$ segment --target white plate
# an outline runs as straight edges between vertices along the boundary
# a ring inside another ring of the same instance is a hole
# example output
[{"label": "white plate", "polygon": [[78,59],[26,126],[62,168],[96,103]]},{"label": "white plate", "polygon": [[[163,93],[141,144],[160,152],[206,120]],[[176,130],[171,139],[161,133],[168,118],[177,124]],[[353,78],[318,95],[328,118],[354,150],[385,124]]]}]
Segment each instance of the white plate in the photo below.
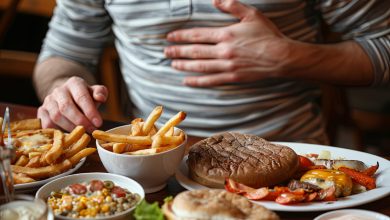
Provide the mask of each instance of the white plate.
[{"label": "white plate", "polygon": [[340,217],[338,218],[349,219],[346,217],[352,218],[352,216],[356,218],[353,219],[361,219],[380,220],[390,220],[390,218],[380,213],[366,210],[356,209],[341,209],[343,210],[339,210],[328,212],[316,217],[314,220],[329,220],[327,219],[333,218]]},{"label": "white plate", "polygon": [[[309,144],[286,142],[275,142],[275,143],[288,146],[294,150],[298,154],[319,153],[324,150],[330,151],[332,158],[336,158],[341,157],[352,160],[354,159],[363,161],[367,166],[375,165],[378,160],[379,164],[379,168],[377,172],[377,188],[366,192],[338,199],[336,202],[319,202],[305,203],[290,205],[281,205],[272,201],[253,201],[253,202],[264,206],[269,209],[277,211],[302,212],[311,211],[321,211],[352,207],[367,203],[385,197],[390,194],[390,161],[375,155],[348,149],[326,146]],[[188,170],[186,163],[187,155],[182,161],[178,170],[176,173],[176,179],[183,187],[189,190],[204,189],[209,188],[189,179]]]},{"label": "white plate", "polygon": [[52,177],[38,181],[29,183],[20,184],[16,184],[14,188],[19,193],[25,192],[32,191],[47,183],[60,177],[62,177],[73,173],[81,167],[84,163],[86,159],[87,158],[82,158],[78,164],[76,164],[76,166],[62,173]]}]

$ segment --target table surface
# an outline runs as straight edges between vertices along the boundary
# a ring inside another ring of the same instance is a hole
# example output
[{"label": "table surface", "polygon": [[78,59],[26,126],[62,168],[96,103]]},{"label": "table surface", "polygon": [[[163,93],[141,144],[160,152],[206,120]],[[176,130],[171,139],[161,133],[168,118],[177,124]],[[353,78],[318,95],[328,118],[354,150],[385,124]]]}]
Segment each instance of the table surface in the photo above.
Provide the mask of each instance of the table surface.
[{"label": "table surface", "polygon": [[[171,177],[168,182],[167,186],[162,190],[158,192],[149,194],[146,195],[146,200],[150,202],[157,201],[161,203],[166,196],[172,195],[174,196],[180,192],[185,190],[176,180],[174,177]],[[16,120],[35,117],[37,108],[33,107],[17,105],[6,103],[0,103],[0,115],[2,115],[6,106],[10,107],[12,113],[11,120]],[[354,209],[361,209],[374,211],[382,213],[390,216],[390,196],[385,197],[385,198],[366,204],[354,207]],[[107,172],[100,161],[99,157],[97,153],[96,153],[88,157],[84,165],[77,171],[78,173],[89,172]],[[302,220],[307,219],[312,219],[317,216],[325,212],[281,212],[277,211],[277,214],[283,219],[298,219]],[[105,121],[101,129],[105,130],[119,125],[122,123],[113,122],[109,121]],[[193,144],[201,139],[201,138],[189,136],[188,139],[187,148]],[[390,155],[385,158],[390,159]],[[94,144],[94,141],[91,141],[91,144]]]}]

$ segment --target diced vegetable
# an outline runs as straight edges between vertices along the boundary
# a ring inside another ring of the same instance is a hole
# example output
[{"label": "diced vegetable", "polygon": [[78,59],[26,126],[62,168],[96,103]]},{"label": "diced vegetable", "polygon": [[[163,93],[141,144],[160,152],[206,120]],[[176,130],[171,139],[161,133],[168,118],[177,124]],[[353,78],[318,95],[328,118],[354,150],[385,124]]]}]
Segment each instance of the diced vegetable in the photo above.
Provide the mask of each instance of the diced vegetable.
[{"label": "diced vegetable", "polygon": [[331,158],[331,152],[327,150],[324,150],[319,153],[321,154],[319,154],[317,159],[325,159],[330,160]]},{"label": "diced vegetable", "polygon": [[134,194],[116,185],[111,181],[90,180],[90,182],[78,183],[70,185],[62,189],[58,192],[52,192],[47,201],[49,206],[53,211],[54,214],[73,218],[88,218],[103,217],[119,213],[135,206],[140,201],[140,197],[138,194]]}]

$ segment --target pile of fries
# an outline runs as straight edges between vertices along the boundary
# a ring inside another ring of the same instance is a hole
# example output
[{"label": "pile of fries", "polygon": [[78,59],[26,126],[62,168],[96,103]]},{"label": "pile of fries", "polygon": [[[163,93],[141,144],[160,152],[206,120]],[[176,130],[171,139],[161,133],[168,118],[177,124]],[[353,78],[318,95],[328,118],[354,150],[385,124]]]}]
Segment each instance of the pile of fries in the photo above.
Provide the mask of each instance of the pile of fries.
[{"label": "pile of fries", "polygon": [[[12,143],[16,151],[16,156],[12,162],[12,170],[15,184],[19,184],[33,182],[51,177],[57,175],[70,169],[76,165],[83,158],[95,152],[96,148],[86,148],[91,138],[85,132],[84,126],[77,126],[70,134],[65,134],[61,131],[56,129],[42,129],[40,119],[28,119],[10,123],[12,138]],[[7,137],[7,133],[3,135]]]},{"label": "pile of fries", "polygon": [[159,119],[163,111],[162,106],[158,106],[150,113],[145,122],[143,119],[139,118],[134,119],[131,123],[131,130],[128,135],[122,134],[116,134],[99,130],[95,130],[92,134],[95,139],[100,140],[100,145],[104,148],[115,153],[133,155],[148,155],[163,152],[175,148],[184,142],[185,138],[185,135],[183,131],[174,129],[179,123],[185,119],[186,115],[185,113],[181,111],[170,119],[158,130],[154,123]]}]

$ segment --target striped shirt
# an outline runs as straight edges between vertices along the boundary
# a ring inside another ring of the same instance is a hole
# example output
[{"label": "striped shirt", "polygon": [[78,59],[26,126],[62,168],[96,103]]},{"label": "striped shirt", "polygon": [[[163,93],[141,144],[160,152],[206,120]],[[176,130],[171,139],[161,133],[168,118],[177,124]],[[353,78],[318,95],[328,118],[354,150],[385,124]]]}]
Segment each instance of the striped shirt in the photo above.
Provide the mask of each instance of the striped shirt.
[{"label": "striped shirt", "polygon": [[[320,93],[318,87],[307,82],[281,79],[269,79],[248,83],[238,83],[209,88],[193,88],[182,84],[183,77],[190,75],[198,75],[198,73],[178,71],[170,67],[171,60],[166,58],[163,53],[164,48],[170,44],[165,38],[167,33],[174,30],[196,27],[214,27],[227,26],[238,21],[230,15],[222,12],[213,6],[211,0],[58,0],[40,56],[39,62],[53,56],[60,56],[83,64],[93,72],[99,60],[100,55],[105,44],[115,38],[115,44],[120,57],[122,74],[137,116],[144,117],[157,105],[164,106],[163,122],[180,110],[187,111],[188,117],[181,125],[190,135],[205,136],[228,130],[260,135],[272,139],[291,141],[313,140],[324,143],[324,130],[320,112],[316,103]],[[374,67],[375,75],[374,86],[389,82],[390,50],[390,0],[242,0],[243,3],[251,5],[259,9],[289,38],[305,42],[322,43],[321,28],[323,23],[329,24],[331,30],[341,33],[343,40],[354,40],[359,43],[369,56]]]}]

